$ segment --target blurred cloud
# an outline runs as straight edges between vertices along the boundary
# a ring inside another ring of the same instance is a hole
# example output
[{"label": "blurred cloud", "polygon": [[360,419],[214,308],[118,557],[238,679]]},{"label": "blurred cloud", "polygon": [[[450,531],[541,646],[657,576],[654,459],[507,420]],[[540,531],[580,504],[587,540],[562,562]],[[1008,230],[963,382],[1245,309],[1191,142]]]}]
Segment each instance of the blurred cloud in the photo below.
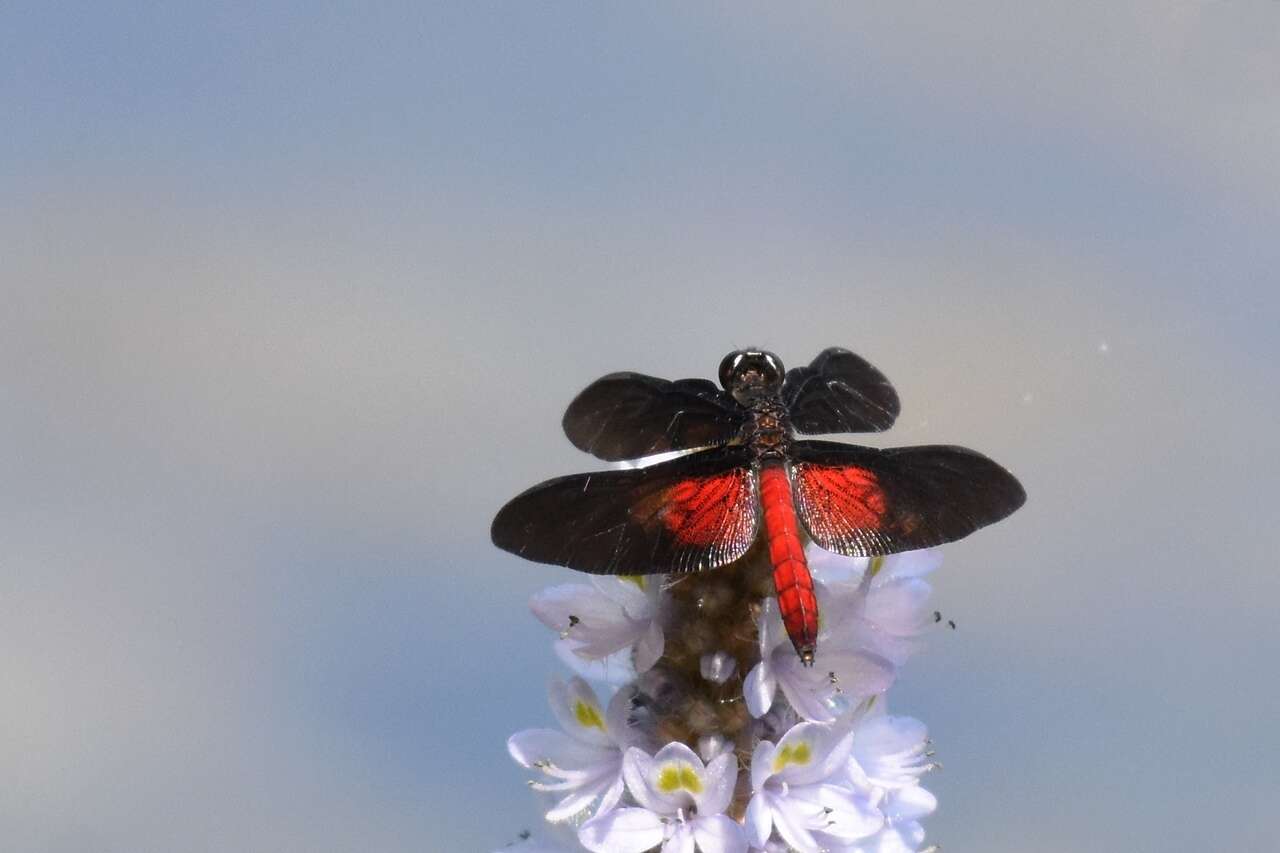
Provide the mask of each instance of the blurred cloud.
[{"label": "blurred cloud", "polygon": [[1273,4],[1262,2],[1227,4],[1191,0],[1155,5],[1139,0],[1132,2],[1016,6],[995,2],[968,4],[962,13],[945,15],[927,2],[868,8],[829,3],[822,13],[798,17],[762,4],[763,15],[725,15],[755,37],[754,48],[765,42],[790,48],[789,60],[803,54],[806,69],[816,69],[854,88],[882,84],[916,110],[954,121],[957,113],[969,116],[961,126],[980,133],[988,123],[1031,125],[1156,165],[1171,180],[1218,183],[1274,206],[1279,177],[1272,144],[1280,133],[1280,58],[1272,48],[1280,28]]}]

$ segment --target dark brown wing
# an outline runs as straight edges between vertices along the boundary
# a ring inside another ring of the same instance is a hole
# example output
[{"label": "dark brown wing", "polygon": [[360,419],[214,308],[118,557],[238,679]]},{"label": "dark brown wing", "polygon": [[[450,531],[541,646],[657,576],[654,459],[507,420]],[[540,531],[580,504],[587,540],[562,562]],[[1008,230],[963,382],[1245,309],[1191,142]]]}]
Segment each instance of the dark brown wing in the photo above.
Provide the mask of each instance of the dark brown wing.
[{"label": "dark brown wing", "polygon": [[563,418],[563,430],[575,446],[599,458],[612,461],[639,458],[657,453],[725,444],[736,436],[747,414],[731,397],[707,380],[693,379],[670,381],[635,373],[612,373],[592,383],[571,402]]},{"label": "dark brown wing", "polygon": [[756,480],[746,448],[735,446],[704,451],[644,468],[572,475],[543,482],[511,500],[497,514],[490,532],[496,546],[529,560],[566,566],[595,574],[648,574],[697,571],[724,565],[742,556],[753,543],[758,525],[759,507]]},{"label": "dark brown wing", "polygon": [[923,548],[957,540],[1012,513],[1025,502],[1025,491],[1009,472],[985,456],[963,447],[931,446],[879,449],[820,441],[798,441],[792,446],[792,478],[800,517],[815,543],[824,549],[850,556],[869,556]]},{"label": "dark brown wing", "polygon": [[794,368],[787,372],[781,393],[793,426],[799,433],[810,434],[881,431],[891,427],[900,411],[898,396],[886,377],[862,358],[843,348],[829,348],[820,353],[809,366]]}]

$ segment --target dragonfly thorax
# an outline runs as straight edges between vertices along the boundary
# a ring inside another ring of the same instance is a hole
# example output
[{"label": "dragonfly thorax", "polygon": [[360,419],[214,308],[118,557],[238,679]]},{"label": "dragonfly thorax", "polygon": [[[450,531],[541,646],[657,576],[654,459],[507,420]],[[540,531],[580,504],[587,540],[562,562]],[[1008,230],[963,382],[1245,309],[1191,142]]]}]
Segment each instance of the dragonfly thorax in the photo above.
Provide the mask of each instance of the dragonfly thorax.
[{"label": "dragonfly thorax", "polygon": [[775,396],[771,398],[760,398],[753,400],[749,406],[750,416],[742,428],[742,443],[750,447],[756,460],[786,458],[791,442],[791,425],[785,406],[779,398]]}]

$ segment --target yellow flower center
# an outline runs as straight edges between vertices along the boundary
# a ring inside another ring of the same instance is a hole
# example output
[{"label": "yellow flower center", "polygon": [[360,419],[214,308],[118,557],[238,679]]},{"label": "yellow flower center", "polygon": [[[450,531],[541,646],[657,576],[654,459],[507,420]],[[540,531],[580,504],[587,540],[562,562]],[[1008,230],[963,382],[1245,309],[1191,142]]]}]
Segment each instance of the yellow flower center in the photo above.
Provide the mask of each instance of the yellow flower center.
[{"label": "yellow flower center", "polygon": [[780,772],[790,765],[807,765],[812,759],[812,751],[811,746],[808,742],[802,741],[793,745],[788,744],[776,753],[772,767],[774,773]]},{"label": "yellow flower center", "polygon": [[693,767],[687,762],[671,762],[663,765],[659,771],[657,783],[658,790],[667,795],[682,790],[698,795],[702,790],[702,783]]},{"label": "yellow flower center", "polygon": [[586,728],[594,727],[605,731],[605,724],[602,716],[598,708],[584,701],[578,700],[574,707],[574,714],[576,719],[580,725]]},{"label": "yellow flower center", "polygon": [[871,559],[868,569],[868,577],[873,578],[877,575],[883,566],[885,559],[883,556],[874,556]]},{"label": "yellow flower center", "polygon": [[645,576],[641,575],[620,575],[618,576],[621,580],[629,582],[637,586],[640,590],[645,591]]}]

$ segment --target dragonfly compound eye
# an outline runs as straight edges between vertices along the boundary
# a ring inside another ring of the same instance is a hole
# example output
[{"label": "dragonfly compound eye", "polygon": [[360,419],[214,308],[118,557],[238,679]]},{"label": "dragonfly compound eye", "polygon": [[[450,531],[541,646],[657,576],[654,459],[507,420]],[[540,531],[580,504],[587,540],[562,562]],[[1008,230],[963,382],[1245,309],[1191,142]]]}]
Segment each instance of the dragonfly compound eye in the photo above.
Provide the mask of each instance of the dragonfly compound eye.
[{"label": "dragonfly compound eye", "polygon": [[777,355],[766,351],[742,350],[728,354],[721,363],[719,370],[719,377],[722,387],[731,392],[743,389],[754,389],[772,391],[780,387],[784,376],[784,367]]}]

